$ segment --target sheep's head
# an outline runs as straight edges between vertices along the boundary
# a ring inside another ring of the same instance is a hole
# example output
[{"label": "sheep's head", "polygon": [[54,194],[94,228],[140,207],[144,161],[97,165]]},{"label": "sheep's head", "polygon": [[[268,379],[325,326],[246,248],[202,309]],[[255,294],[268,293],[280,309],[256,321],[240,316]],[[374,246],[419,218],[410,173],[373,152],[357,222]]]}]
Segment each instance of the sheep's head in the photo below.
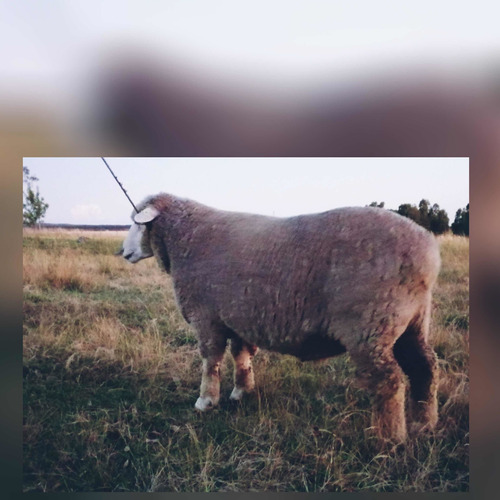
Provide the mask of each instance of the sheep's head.
[{"label": "sheep's head", "polygon": [[132,215],[133,223],[130,228],[127,236],[123,243],[122,249],[119,253],[131,263],[135,263],[143,259],[154,256],[149,239],[149,224],[158,217],[159,212],[153,205],[146,205],[142,210]]}]

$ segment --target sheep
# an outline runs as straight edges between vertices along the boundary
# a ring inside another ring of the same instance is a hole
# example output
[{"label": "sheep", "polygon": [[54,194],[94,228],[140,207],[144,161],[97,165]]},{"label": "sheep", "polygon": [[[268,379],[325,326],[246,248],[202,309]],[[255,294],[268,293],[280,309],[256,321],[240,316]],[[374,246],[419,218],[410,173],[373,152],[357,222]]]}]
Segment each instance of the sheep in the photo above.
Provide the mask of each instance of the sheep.
[{"label": "sheep", "polygon": [[369,207],[346,207],[315,214],[282,218],[217,210],[194,201],[162,193],[145,199],[132,215],[133,223],[120,251],[131,264],[154,255],[162,269],[171,275],[177,303],[183,316],[196,332],[202,360],[202,380],[196,410],[206,411],[218,404],[220,396],[220,368],[228,339],[234,361],[234,386],[229,399],[239,400],[255,386],[252,359],[259,348],[296,356],[302,361],[323,359],[347,352],[356,366],[359,380],[373,395],[372,428],[380,438],[402,443],[407,437],[405,409],[405,374],[410,384],[410,412],[416,429],[433,429],[437,421],[437,359],[428,342],[432,290],[440,268],[439,247],[433,235],[412,221],[388,210]]}]

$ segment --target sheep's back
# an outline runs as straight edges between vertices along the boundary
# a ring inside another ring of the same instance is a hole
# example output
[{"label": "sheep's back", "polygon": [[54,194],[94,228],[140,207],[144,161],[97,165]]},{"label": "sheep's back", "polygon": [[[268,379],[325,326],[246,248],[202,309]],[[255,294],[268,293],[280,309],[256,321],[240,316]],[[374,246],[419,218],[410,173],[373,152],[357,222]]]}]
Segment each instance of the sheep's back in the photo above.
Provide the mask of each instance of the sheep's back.
[{"label": "sheep's back", "polygon": [[439,269],[439,257],[434,237],[411,221],[385,210],[372,208],[344,208],[323,213],[282,219],[248,215],[223,213],[222,217],[208,218],[206,225],[197,228],[190,257],[186,260],[181,279],[173,279],[182,290],[184,306],[189,302],[190,309],[219,318],[231,328],[248,340],[264,347],[273,348],[273,344],[293,346],[311,333],[332,334],[367,321],[382,304],[399,296],[405,297],[421,289],[422,294],[431,287]]}]

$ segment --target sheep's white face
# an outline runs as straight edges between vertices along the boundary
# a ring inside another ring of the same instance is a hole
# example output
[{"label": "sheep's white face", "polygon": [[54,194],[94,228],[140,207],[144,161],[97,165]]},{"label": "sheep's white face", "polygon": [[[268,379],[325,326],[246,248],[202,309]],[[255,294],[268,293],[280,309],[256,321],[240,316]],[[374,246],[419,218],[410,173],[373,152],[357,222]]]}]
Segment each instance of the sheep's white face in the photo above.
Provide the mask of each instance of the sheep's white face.
[{"label": "sheep's white face", "polygon": [[155,219],[160,214],[154,207],[148,206],[132,217],[134,221],[130,228],[122,247],[121,253],[125,259],[132,263],[135,263],[143,259],[151,257],[154,255],[150,244],[148,231],[145,224]]},{"label": "sheep's white face", "polygon": [[138,224],[134,223],[130,228],[127,236],[123,244],[122,254],[125,259],[132,263],[135,263],[143,259],[153,256],[153,252],[149,243],[146,227],[144,224]]}]

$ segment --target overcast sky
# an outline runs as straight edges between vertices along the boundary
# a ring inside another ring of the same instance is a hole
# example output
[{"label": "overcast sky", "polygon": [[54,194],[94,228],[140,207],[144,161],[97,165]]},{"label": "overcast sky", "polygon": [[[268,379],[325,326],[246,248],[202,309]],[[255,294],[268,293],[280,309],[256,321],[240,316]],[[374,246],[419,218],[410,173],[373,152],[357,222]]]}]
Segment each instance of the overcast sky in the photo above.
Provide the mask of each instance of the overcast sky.
[{"label": "overcast sky", "polygon": [[[133,201],[137,203],[147,196],[162,191],[193,199],[216,208],[280,216],[314,213],[344,206],[364,206],[374,201],[384,201],[386,208],[397,209],[401,203],[417,204],[423,198],[444,208],[452,222],[458,208],[463,208],[469,201],[469,171],[467,158],[207,158],[105,158]],[[97,158],[25,158],[24,163],[39,180],[36,184],[42,196],[49,205],[44,221],[50,223],[93,224],[129,224],[133,209],[101,159]]]}]

